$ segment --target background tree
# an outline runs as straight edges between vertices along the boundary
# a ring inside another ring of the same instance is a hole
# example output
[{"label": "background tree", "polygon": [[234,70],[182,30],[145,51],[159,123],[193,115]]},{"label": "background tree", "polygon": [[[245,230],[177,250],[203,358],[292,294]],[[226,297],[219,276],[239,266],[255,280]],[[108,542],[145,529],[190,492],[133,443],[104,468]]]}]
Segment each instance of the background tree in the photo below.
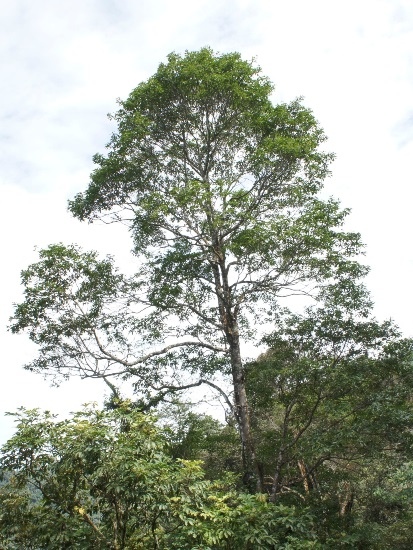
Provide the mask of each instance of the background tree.
[{"label": "background tree", "polygon": [[[380,324],[373,320],[358,318],[334,304],[324,308],[310,308],[305,315],[287,314],[277,324],[277,330],[267,338],[268,351],[247,367],[247,390],[252,412],[252,423],[263,482],[268,489],[271,500],[292,504],[310,505],[319,522],[318,541],[332,547],[377,548],[404,548],[409,538],[408,524],[412,508],[410,484],[413,410],[411,398],[413,387],[413,341],[402,338],[391,322]],[[403,480],[397,488],[391,483],[395,476]],[[393,487],[387,496],[383,487]],[[397,526],[403,529],[397,537]]]},{"label": "background tree", "polygon": [[231,472],[238,476],[242,475],[242,464],[239,449],[239,440],[234,419],[228,419],[224,425],[213,417],[195,412],[191,406],[182,402],[176,401],[170,404],[164,404],[157,412],[159,419],[168,442],[170,451],[173,457],[191,460],[202,460],[203,469],[207,478],[212,480],[221,478],[225,472]]},{"label": "background tree", "polygon": [[[33,308],[26,314],[25,303],[17,308],[13,330],[28,328],[36,333],[35,340],[41,344],[41,361],[33,365],[53,371],[56,365],[67,364],[64,347],[70,339],[71,366],[87,377],[133,376],[138,389],[154,389],[160,399],[168,391],[176,392],[179,387],[207,382],[217,390],[216,373],[231,380],[233,398],[225,397],[235,417],[241,440],[246,484],[252,483],[253,471],[259,480],[250,422],[242,345],[256,337],[256,328],[271,319],[281,297],[298,294],[319,298],[320,288],[334,281],[356,280],[367,271],[353,259],[360,251],[360,235],[341,230],[347,213],[333,200],[322,201],[318,196],[333,156],[321,150],[325,137],[314,117],[298,100],[288,104],[271,104],[272,86],[253,63],[243,61],[238,53],[216,55],[208,48],[181,56],[171,53],[166,64],[161,64],[154,76],[135,89],[113,117],[119,129],[112,137],[107,156],[95,155],[96,167],[87,190],[70,202],[70,211],[81,220],[118,221],[129,224],[134,240],[134,251],[140,262],[139,271],[125,292],[119,317],[104,342],[95,333],[95,308],[86,311],[87,323],[67,330],[66,318],[60,317],[61,330],[39,334],[34,327],[39,318],[49,319],[52,312],[66,310],[69,317],[85,318],[71,294],[57,296],[53,303],[36,296],[55,271],[52,249],[48,268],[41,262],[26,274],[27,295]],[[143,335],[143,347],[153,343],[160,347],[136,357],[129,336]],[[164,375],[179,369],[197,375],[197,381],[165,381]],[[60,270],[62,277],[77,286],[79,271],[73,264]],[[120,292],[107,286],[106,292],[112,299]],[[99,315],[103,312],[101,299],[94,295],[93,304],[98,300]],[[92,275],[81,268],[81,282]],[[130,308],[140,311],[131,321]],[[88,349],[91,340],[99,352]],[[107,368],[119,364],[119,370]],[[56,261],[60,266],[61,250]],[[74,360],[76,346],[79,352]]]}]

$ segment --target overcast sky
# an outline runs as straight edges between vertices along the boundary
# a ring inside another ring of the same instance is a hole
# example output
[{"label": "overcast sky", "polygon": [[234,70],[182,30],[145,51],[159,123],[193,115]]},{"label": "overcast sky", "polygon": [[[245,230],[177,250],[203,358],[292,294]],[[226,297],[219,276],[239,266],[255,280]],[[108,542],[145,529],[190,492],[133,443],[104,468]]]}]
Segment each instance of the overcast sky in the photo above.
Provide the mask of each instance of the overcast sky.
[{"label": "overcast sky", "polygon": [[12,433],[12,421],[2,415],[21,406],[47,408],[61,413],[77,409],[84,401],[101,400],[106,388],[97,382],[72,382],[55,389],[40,377],[22,370],[22,365],[35,356],[35,349],[24,336],[13,336],[5,331],[14,303],[21,299],[19,272],[36,259],[35,246],[42,247],[55,242],[75,243],[115,255],[125,266],[131,242],[121,228],[90,226],[73,220],[66,212],[67,199],[86,187],[94,153],[103,151],[113,129],[105,114],[116,111],[116,97],[125,98],[138,83],[148,78],[171,51],[182,52],[208,45],[218,52],[239,51],[246,60],[254,57],[275,85],[274,101],[288,101],[303,95],[305,105],[311,108],[329,137],[328,148],[338,155],[326,190],[353,210],[347,227],[361,232],[367,247],[366,263],[372,267],[367,282],[375,301],[375,315],[380,319],[393,318],[407,335],[413,335],[412,165],[413,155],[413,2],[409,0],[310,0],[199,0],[195,1],[139,0],[17,0],[3,3],[0,18],[1,93],[0,160],[0,193],[2,256],[0,295],[0,444]]}]

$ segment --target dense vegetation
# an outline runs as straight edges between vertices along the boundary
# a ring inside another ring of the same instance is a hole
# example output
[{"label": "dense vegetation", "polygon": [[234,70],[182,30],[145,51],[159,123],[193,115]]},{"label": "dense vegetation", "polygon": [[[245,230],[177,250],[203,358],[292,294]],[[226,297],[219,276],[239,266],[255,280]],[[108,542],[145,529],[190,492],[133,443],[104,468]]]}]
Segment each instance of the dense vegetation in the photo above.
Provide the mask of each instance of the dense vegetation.
[{"label": "dense vegetation", "polygon": [[[371,299],[361,280],[368,270],[358,260],[363,250],[359,234],[343,230],[347,213],[335,200],[319,198],[333,156],[322,149],[325,136],[311,112],[298,101],[273,106],[271,84],[254,64],[242,60],[238,54],[216,55],[207,48],[181,56],[172,53],[151,79],[137,86],[113,117],[119,127],[108,145],[108,155],[96,155],[89,188],[68,204],[78,219],[126,223],[131,229],[136,272],[132,277],[120,274],[111,258],[100,259],[96,253],[57,243],[40,252],[39,261],[21,273],[26,297],[16,308],[11,331],[27,331],[40,353],[26,368],[55,377],[81,376],[105,380],[111,393],[103,411],[89,408],[62,422],[47,413],[19,410],[17,433],[3,448],[0,464],[5,477],[0,492],[0,541],[6,549],[29,548],[198,549],[411,548],[413,533],[412,389],[413,385],[413,341],[403,338],[391,322],[380,323],[371,317]],[[226,406],[225,425],[181,402],[181,391],[204,386]],[[133,402],[123,400],[116,381],[130,381],[137,396]],[[250,344],[265,344],[266,351],[253,361],[243,351]],[[305,297],[305,305],[299,313],[296,297]]]}]

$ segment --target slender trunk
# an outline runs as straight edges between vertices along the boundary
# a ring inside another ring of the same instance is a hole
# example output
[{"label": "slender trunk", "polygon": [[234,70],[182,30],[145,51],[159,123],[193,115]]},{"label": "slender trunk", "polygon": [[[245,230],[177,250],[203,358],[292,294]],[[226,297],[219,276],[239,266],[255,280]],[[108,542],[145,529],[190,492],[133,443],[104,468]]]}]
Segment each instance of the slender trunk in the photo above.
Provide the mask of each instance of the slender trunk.
[{"label": "slender trunk", "polygon": [[281,471],[284,461],[284,454],[283,449],[280,449],[278,455],[276,463],[274,475],[269,500],[274,503],[276,501],[280,486],[281,476]]},{"label": "slender trunk", "polygon": [[344,518],[350,516],[354,501],[354,489],[349,481],[347,481],[342,484],[341,492],[339,494],[339,515]]},{"label": "slender trunk", "polygon": [[236,315],[232,302],[231,290],[229,286],[224,254],[216,242],[216,256],[211,264],[214,277],[219,312],[223,329],[229,348],[234,394],[234,414],[237,424],[241,442],[243,467],[244,474],[243,481],[251,492],[262,491],[261,477],[257,462],[253,443],[249,410],[246,390],[244,369],[241,356],[239,332]]},{"label": "slender trunk", "polygon": [[290,414],[295,402],[291,402],[285,409],[282,431],[282,438],[281,440],[275,467],[273,481],[269,498],[270,502],[275,502],[280,489],[282,474],[282,469],[286,461],[286,454],[288,447],[287,441],[289,428]]},{"label": "slender trunk", "polygon": [[308,495],[310,491],[310,487],[308,474],[306,466],[303,460],[298,460],[298,466],[302,479],[305,492]]},{"label": "slender trunk", "polygon": [[227,337],[230,346],[230,350],[234,395],[235,414],[239,430],[242,448],[242,454],[244,475],[243,480],[244,484],[252,491],[262,491],[260,479],[261,479],[252,438],[250,416],[246,391],[244,371],[241,356],[238,328],[234,326]]}]

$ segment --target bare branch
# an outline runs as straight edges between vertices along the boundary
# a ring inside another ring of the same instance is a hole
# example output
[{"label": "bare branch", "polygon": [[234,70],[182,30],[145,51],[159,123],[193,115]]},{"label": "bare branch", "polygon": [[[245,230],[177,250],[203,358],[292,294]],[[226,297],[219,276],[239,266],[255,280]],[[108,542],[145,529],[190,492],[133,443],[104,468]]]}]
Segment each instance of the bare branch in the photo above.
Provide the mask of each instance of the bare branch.
[{"label": "bare branch", "polygon": [[227,353],[227,349],[198,341],[188,341],[171,344],[159,350],[152,351],[141,357],[133,361],[128,361],[114,355],[110,352],[106,350],[100,341],[95,330],[94,331],[94,335],[98,346],[101,352],[108,358],[128,368],[141,364],[154,357],[165,354],[169,351],[173,349],[187,346],[190,347],[198,347],[205,348],[218,353]]}]

